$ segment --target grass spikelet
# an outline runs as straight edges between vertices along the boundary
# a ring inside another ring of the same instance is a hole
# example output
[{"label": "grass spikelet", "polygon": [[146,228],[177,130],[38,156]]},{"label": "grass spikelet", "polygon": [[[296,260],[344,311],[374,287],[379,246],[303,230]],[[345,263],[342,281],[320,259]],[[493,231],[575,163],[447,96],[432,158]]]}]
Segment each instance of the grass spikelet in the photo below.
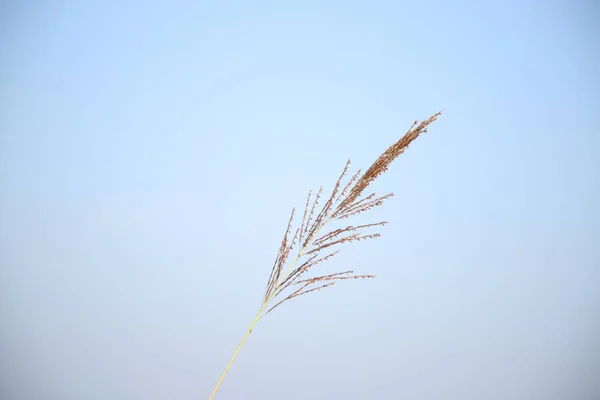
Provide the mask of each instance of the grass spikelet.
[{"label": "grass spikelet", "polygon": [[[337,255],[342,245],[358,241],[378,238],[380,234],[371,230],[386,225],[385,221],[358,225],[352,225],[327,231],[328,223],[332,220],[345,220],[380,206],[388,199],[392,197],[393,192],[379,197],[374,193],[364,196],[364,192],[373,181],[386,171],[394,160],[408,149],[409,145],[421,135],[427,132],[428,127],[441,115],[441,111],[420,123],[416,121],[402,138],[387,148],[367,170],[363,175],[360,169],[344,183],[350,166],[350,160],[347,161],[329,196],[319,211],[318,207],[323,193],[322,185],[313,197],[313,192],[309,191],[305,204],[299,228],[291,235],[295,209],[293,209],[267,283],[261,307],[220,378],[209,399],[212,400],[236,357],[255,325],[261,318],[289,300],[332,286],[342,281],[372,279],[375,275],[356,275],[352,270],[309,277],[307,274],[320,264]],[[288,263],[291,253],[297,243],[300,247],[292,261]]]}]

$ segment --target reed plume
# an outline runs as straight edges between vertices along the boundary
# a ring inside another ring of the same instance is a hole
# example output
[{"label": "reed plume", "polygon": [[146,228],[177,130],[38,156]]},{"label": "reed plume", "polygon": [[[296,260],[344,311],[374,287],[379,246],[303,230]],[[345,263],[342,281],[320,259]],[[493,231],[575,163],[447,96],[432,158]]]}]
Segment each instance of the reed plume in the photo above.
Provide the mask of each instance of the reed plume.
[{"label": "reed plume", "polygon": [[[350,280],[375,278],[375,275],[357,275],[351,270],[329,274],[307,277],[307,273],[318,265],[338,254],[341,245],[357,241],[377,238],[381,235],[371,229],[386,225],[386,221],[359,225],[351,225],[326,231],[325,228],[331,220],[344,220],[382,205],[384,201],[393,196],[393,192],[379,197],[374,192],[364,196],[365,191],[371,183],[387,170],[392,161],[402,154],[416,138],[427,132],[429,125],[441,115],[441,111],[421,122],[416,121],[402,138],[392,145],[362,174],[360,169],[343,184],[350,166],[350,160],[348,160],[330,195],[319,210],[319,206],[323,195],[323,186],[314,194],[309,191],[304,208],[300,225],[292,234],[292,227],[296,209],[292,210],[284,235],[267,283],[261,307],[220,378],[209,399],[212,400],[236,357],[257,322],[267,314],[287,301],[300,296],[332,286],[341,281]],[[286,269],[286,265],[296,245],[300,248]]]}]

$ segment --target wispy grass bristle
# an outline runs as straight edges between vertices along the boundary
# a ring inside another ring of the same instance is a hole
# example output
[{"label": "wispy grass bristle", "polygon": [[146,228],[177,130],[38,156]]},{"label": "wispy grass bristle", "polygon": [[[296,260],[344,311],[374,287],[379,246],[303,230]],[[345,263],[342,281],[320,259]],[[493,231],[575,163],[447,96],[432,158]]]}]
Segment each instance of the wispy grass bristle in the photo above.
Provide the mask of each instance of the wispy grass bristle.
[{"label": "wispy grass bristle", "polygon": [[[227,372],[254,326],[261,318],[289,300],[332,286],[341,281],[372,279],[375,275],[356,274],[351,270],[308,277],[307,274],[320,264],[330,259],[338,254],[342,245],[358,241],[379,238],[380,234],[370,230],[387,225],[386,221],[356,225],[352,225],[327,231],[325,229],[332,220],[345,220],[359,214],[367,212],[381,205],[394,194],[390,193],[378,197],[376,193],[363,194],[370,184],[388,169],[391,163],[408,148],[412,142],[427,131],[428,126],[441,115],[441,111],[421,122],[415,121],[405,135],[389,147],[377,159],[362,175],[360,169],[344,183],[351,164],[350,160],[347,161],[329,196],[319,211],[319,204],[324,191],[322,185],[313,197],[313,190],[309,191],[304,208],[300,225],[291,236],[295,210],[293,209],[267,283],[261,307],[221,377],[210,398],[213,398]],[[300,247],[294,259],[288,264],[292,251],[296,245]],[[276,300],[275,305],[269,305]]]},{"label": "wispy grass bristle", "polygon": [[[402,138],[390,146],[367,170],[364,174],[360,175],[360,170],[356,173],[343,185],[343,181],[348,172],[351,162],[347,161],[328,198],[318,213],[316,211],[323,192],[322,185],[311,203],[311,190],[308,195],[299,232],[299,240],[301,247],[292,265],[285,274],[282,270],[289,254],[289,249],[285,247],[286,239],[290,229],[291,219],[281,248],[270,276],[277,277],[269,280],[265,296],[265,301],[269,302],[282,294],[283,290],[299,282],[294,279],[303,274],[311,267],[335,255],[337,251],[322,258],[312,257],[329,248],[356,241],[379,238],[380,233],[364,233],[363,230],[379,226],[384,226],[387,222],[379,222],[337,229],[318,235],[330,220],[344,220],[361,213],[367,212],[381,205],[394,194],[392,193],[377,197],[376,192],[363,197],[364,190],[376,179],[387,170],[392,161],[402,154],[414,140],[427,131],[428,125],[435,121],[442,112],[439,112],[419,124],[417,120]],[[308,286],[312,285],[319,286],[329,275],[324,275],[301,281]],[[307,261],[294,268],[293,266],[304,256],[311,256]],[[292,295],[286,297],[276,305],[299,296],[296,290]],[[357,275],[346,278],[359,279],[375,277],[370,275]]]}]

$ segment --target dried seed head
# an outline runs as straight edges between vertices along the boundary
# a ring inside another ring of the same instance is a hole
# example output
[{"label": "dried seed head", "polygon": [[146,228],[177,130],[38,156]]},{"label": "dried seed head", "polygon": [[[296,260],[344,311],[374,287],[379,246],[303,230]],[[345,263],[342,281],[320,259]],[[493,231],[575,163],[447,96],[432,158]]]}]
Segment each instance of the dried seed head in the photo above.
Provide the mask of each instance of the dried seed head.
[{"label": "dried seed head", "polygon": [[342,202],[339,207],[344,208],[355,201],[362,193],[366,188],[371,183],[379,176],[387,170],[392,161],[405,151],[414,140],[422,134],[427,132],[427,127],[441,115],[441,111],[417,125],[418,121],[414,123],[406,134],[398,141],[389,147],[371,166],[360,178],[352,188],[349,194]]},{"label": "dried seed head", "polygon": [[[331,219],[343,220],[382,205],[384,201],[393,196],[392,193],[378,197],[374,193],[362,198],[363,192],[374,180],[387,170],[392,161],[405,151],[416,138],[427,131],[427,127],[440,115],[441,111],[419,124],[417,120],[402,138],[388,148],[371,166],[364,174],[360,175],[360,170],[351,177],[341,190],[342,182],[348,171],[350,164],[348,160],[332,191],[331,195],[317,214],[316,210],[324,188],[320,188],[311,203],[312,191],[309,191],[304,210],[301,224],[290,241],[289,238],[294,211],[291,216],[268,282],[262,309],[266,308],[270,301],[284,296],[283,292],[292,287],[298,287],[268,310],[263,316],[287,300],[331,286],[340,280],[374,278],[374,275],[353,275],[353,271],[348,271],[309,278],[301,279],[310,269],[336,255],[340,249],[331,252],[335,247],[351,242],[380,237],[379,233],[363,233],[368,229],[385,225],[386,222],[373,223],[346,227],[319,234]],[[300,243],[301,248],[286,272],[282,270],[296,242]],[[329,253],[323,256],[321,254],[326,248]]]}]

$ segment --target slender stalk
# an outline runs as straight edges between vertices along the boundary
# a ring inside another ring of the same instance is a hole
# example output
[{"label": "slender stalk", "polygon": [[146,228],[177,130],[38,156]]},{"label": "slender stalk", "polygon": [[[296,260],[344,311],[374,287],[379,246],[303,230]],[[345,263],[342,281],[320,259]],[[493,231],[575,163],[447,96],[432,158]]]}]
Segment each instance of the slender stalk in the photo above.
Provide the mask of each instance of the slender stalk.
[{"label": "slender stalk", "polygon": [[251,324],[233,355],[231,359],[225,369],[220,378],[209,399],[212,400],[219,388],[228,371],[233,363],[239,352],[243,346],[249,335],[252,331],[253,328],[259,320],[262,313],[266,307],[267,303],[265,302]]},{"label": "slender stalk", "polygon": [[301,257],[304,251],[309,247],[317,233],[325,224],[314,233],[309,243],[305,245],[288,268],[286,272],[279,280],[277,285],[268,299],[264,302],[256,316],[250,325],[221,376],[209,399],[209,400],[213,399],[230,368],[251,332],[256,324],[260,319],[264,311],[274,296],[281,283],[283,282],[294,266]]}]

